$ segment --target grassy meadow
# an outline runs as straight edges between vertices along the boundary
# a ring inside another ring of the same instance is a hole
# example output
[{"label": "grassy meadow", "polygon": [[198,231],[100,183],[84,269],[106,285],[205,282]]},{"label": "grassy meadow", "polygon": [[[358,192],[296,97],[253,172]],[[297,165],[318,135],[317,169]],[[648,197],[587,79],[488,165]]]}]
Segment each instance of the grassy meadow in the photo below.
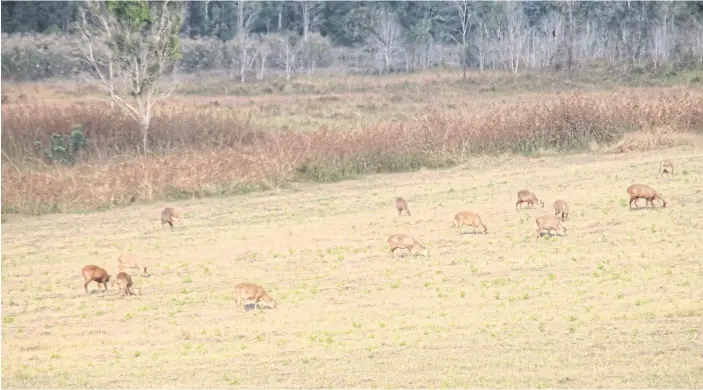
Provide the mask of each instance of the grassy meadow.
[{"label": "grassy meadow", "polygon": [[[2,269],[2,384],[4,388],[39,387],[158,388],[483,387],[559,387],[700,388],[703,384],[703,281],[700,260],[703,206],[699,203],[703,164],[701,150],[681,147],[664,151],[603,156],[582,155],[531,159],[479,160],[470,165],[438,171],[375,175],[343,183],[306,185],[295,190],[169,202],[184,210],[183,223],[172,231],[159,228],[162,202],[88,214],[59,214],[15,218],[3,224]],[[89,297],[83,291],[80,268],[92,262],[114,274],[120,250],[137,252],[150,262],[150,277],[130,271],[142,295],[121,299],[114,288],[102,295],[92,283]],[[246,280],[263,285],[278,303],[278,308],[237,312],[233,301],[233,283]],[[568,236],[536,239],[534,217],[551,212],[552,203],[561,197],[569,202]],[[625,188],[634,181],[650,183],[662,192],[669,203],[666,209],[628,211]],[[429,247],[430,256],[388,258],[387,236],[398,231],[412,234]],[[454,212],[465,209],[479,213],[488,227],[489,235],[457,234],[451,227]],[[528,187],[545,199],[545,208],[514,210],[517,190]],[[654,179],[660,158],[676,160],[679,171],[674,179]],[[413,216],[397,217],[395,196],[405,196]]]},{"label": "grassy meadow", "polygon": [[[139,136],[124,114],[110,110],[94,91],[78,83],[3,85],[2,126],[2,387],[7,388],[330,388],[334,387],[443,388],[471,387],[590,388],[703,388],[703,268],[702,264],[703,94],[695,74],[684,80],[628,84],[557,79],[553,76],[472,74],[468,83],[458,82],[456,71],[401,76],[300,79],[288,84],[243,86],[188,81],[155,112],[150,156],[136,153]],[[103,267],[115,278],[119,251],[133,251],[149,263],[149,277],[128,269],[141,295],[121,298],[114,287],[99,293],[94,282],[85,295],[80,269],[89,263]],[[34,152],[34,142],[83,123],[90,145],[71,167],[52,163]],[[233,285],[241,280],[263,285],[279,307],[236,311]],[[536,236],[535,217],[552,213],[557,198],[569,202],[568,236]],[[626,187],[637,182],[654,186],[668,202],[667,208],[628,210]],[[388,257],[387,237],[395,233],[410,233],[429,248],[429,259],[399,250],[395,259]],[[452,229],[453,215],[462,209],[477,212],[489,229],[486,235]],[[545,208],[514,210],[520,189],[530,189],[545,201]],[[181,209],[183,223],[170,230],[161,226],[159,214],[166,205]],[[656,178],[659,162],[666,157],[676,164],[675,177]],[[407,199],[412,216],[397,216],[395,197]]]}]

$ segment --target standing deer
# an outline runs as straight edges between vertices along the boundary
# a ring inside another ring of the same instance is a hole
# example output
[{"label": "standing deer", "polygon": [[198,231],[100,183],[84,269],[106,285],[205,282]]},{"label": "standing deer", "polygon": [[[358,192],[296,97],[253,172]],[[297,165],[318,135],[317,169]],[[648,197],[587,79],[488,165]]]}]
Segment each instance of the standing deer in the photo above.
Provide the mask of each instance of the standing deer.
[{"label": "standing deer", "polygon": [[401,197],[396,198],[396,207],[398,211],[400,217],[404,211],[409,217],[411,215],[406,201]]},{"label": "standing deer", "polygon": [[171,226],[171,232],[173,229],[173,225],[180,223],[180,212],[172,207],[166,207],[162,212],[161,218],[162,226],[167,223]]},{"label": "standing deer", "polygon": [[662,161],[661,160],[659,171],[657,177],[658,178],[664,174],[665,173],[667,173],[667,178],[670,174],[672,178],[674,175],[674,166],[672,161],[667,159]]}]

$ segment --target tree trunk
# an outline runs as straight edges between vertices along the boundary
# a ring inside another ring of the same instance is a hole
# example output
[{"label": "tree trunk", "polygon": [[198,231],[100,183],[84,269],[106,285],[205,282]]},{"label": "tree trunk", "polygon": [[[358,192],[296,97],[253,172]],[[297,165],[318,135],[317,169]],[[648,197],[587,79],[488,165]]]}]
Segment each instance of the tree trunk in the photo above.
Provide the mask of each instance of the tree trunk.
[{"label": "tree trunk", "polygon": [[148,154],[148,137],[149,131],[150,121],[148,116],[144,116],[140,122],[140,129],[142,133],[143,150],[143,154],[146,155]]},{"label": "tree trunk", "polygon": [[114,77],[113,60],[111,55],[108,55],[109,68],[108,70],[109,74],[108,76],[109,84],[108,88],[109,88],[110,107],[113,111],[114,110],[115,106],[115,101],[114,94],[115,96]]},{"label": "tree trunk", "polygon": [[310,20],[309,10],[307,2],[300,2],[303,20],[303,41],[306,42],[308,41],[309,33],[309,28]]},{"label": "tree trunk", "polygon": [[240,83],[245,83],[246,79],[247,54],[246,49],[247,48],[243,48],[241,52],[240,59]]},{"label": "tree trunk", "polygon": [[263,80],[266,68],[266,62],[268,55],[267,53],[261,53],[260,56],[260,61],[261,59],[260,65],[260,69],[258,77],[259,80]]},{"label": "tree trunk", "polygon": [[463,80],[467,80],[467,49],[466,40],[464,37],[463,46],[463,53],[462,57],[463,69]]}]

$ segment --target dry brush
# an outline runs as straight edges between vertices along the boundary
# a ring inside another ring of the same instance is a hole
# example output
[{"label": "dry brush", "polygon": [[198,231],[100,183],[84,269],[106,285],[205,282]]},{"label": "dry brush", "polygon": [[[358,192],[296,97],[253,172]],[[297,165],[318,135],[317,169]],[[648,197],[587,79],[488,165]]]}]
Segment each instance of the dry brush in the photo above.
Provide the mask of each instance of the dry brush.
[{"label": "dry brush", "polygon": [[[2,105],[3,211],[36,213],[104,208],[144,200],[207,196],[270,188],[295,180],[334,181],[361,174],[402,171],[455,165],[476,154],[511,153],[533,155],[545,150],[564,151],[584,149],[594,142],[602,145],[617,142],[626,131],[650,129],[663,126],[682,131],[699,131],[703,126],[703,95],[679,94],[662,95],[658,100],[641,101],[633,94],[614,94],[606,98],[577,94],[566,95],[554,102],[528,103],[480,112],[436,104],[406,121],[386,121],[360,128],[320,129],[314,132],[264,131],[256,126],[255,120],[227,106],[199,105],[162,106],[156,113],[151,134],[154,151],[146,156],[134,154],[140,141],[138,128],[123,115],[109,111],[105,104],[87,102],[37,105]],[[88,145],[74,166],[55,165],[34,151],[36,141],[45,140],[58,129],[66,129],[77,123],[83,124]]]}]

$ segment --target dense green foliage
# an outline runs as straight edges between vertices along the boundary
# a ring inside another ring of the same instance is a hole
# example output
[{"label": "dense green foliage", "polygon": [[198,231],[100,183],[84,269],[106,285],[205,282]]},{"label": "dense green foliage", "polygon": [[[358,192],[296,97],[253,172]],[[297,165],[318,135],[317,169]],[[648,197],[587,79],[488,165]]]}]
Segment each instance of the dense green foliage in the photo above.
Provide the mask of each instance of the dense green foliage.
[{"label": "dense green foliage", "polygon": [[[437,40],[448,34],[455,34],[459,28],[454,2],[431,2],[419,1],[397,2],[312,2],[307,2],[310,18],[310,30],[319,32],[323,37],[329,37],[333,44],[347,46],[363,44],[367,34],[373,34],[371,30],[362,27],[368,20],[365,14],[377,12],[379,8],[387,8],[396,14],[402,26],[417,36],[424,30]],[[581,21],[598,18],[617,28],[622,22],[640,24],[643,28],[661,18],[663,9],[671,7],[676,22],[683,22],[687,19],[703,20],[703,1],[674,4],[663,2],[635,2],[606,1],[602,2],[573,2],[574,19]],[[2,1],[2,33],[43,33],[70,32],[72,23],[76,20],[81,1],[35,1]],[[185,1],[185,16],[181,30],[191,38],[204,37],[216,37],[223,40],[230,40],[236,35],[237,1]],[[257,16],[249,30],[253,33],[265,33],[291,31],[302,34],[304,30],[304,16],[299,2],[256,1],[246,2],[248,7],[257,8]],[[531,26],[538,26],[552,12],[567,12],[567,2],[549,2],[527,1],[519,3]],[[502,10],[501,3],[477,2],[470,5],[476,18],[493,20]]]}]

